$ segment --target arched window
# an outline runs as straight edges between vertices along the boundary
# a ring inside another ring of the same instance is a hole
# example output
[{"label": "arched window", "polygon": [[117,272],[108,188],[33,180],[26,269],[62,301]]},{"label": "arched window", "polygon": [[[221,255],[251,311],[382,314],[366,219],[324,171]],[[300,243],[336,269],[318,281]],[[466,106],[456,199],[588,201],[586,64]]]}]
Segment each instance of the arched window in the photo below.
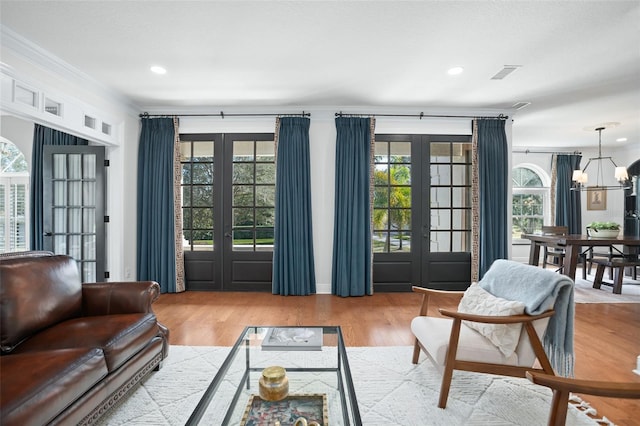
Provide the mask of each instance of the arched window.
[{"label": "arched window", "polygon": [[531,165],[520,165],[512,170],[512,186],[513,190],[512,209],[512,238],[514,242],[522,241],[521,234],[533,233],[541,230],[543,224],[549,222],[550,212],[550,193],[548,180],[542,171]]},{"label": "arched window", "polygon": [[29,197],[29,178],[28,165],[24,156],[16,146],[2,137],[0,141],[0,252],[27,251],[29,242],[28,227]]}]

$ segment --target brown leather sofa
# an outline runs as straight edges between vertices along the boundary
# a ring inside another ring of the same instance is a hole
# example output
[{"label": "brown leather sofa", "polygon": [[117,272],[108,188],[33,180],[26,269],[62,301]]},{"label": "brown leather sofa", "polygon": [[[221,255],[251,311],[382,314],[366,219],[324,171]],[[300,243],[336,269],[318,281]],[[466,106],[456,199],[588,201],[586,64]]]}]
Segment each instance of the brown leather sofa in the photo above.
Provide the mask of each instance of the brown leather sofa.
[{"label": "brown leather sofa", "polygon": [[0,421],[1,425],[93,424],[120,399],[134,388],[154,370],[158,370],[168,354],[168,330],[158,322],[151,306],[160,294],[159,284],[151,281],[139,282],[82,283],[76,262],[70,257],[39,252],[0,257],[0,329],[1,341],[0,372]]}]

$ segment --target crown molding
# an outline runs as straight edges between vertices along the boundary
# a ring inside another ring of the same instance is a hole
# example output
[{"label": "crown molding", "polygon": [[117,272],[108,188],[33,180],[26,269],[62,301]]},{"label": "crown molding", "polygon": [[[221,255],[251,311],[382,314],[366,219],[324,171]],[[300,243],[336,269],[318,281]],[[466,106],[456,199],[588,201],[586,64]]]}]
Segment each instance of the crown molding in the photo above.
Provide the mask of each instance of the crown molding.
[{"label": "crown molding", "polygon": [[[5,26],[0,26],[0,42],[4,48],[9,50],[25,61],[49,73],[56,75],[64,80],[73,82],[89,89],[88,90],[99,94],[110,101],[118,104],[125,108],[127,112],[136,114],[140,111],[140,107],[134,104],[129,98],[107,86],[46,50]],[[3,69],[15,77],[19,78],[15,70],[9,64],[3,64]]]}]

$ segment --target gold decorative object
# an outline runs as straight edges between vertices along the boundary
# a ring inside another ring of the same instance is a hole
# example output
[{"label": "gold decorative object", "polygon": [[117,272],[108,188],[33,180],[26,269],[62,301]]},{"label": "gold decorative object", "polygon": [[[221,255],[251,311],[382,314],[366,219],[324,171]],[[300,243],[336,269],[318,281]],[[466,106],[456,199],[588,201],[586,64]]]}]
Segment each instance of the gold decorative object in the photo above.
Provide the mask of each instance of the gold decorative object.
[{"label": "gold decorative object", "polygon": [[272,366],[264,369],[259,380],[259,394],[262,399],[266,401],[278,401],[286,398],[289,392],[289,382],[284,368],[279,366]]}]

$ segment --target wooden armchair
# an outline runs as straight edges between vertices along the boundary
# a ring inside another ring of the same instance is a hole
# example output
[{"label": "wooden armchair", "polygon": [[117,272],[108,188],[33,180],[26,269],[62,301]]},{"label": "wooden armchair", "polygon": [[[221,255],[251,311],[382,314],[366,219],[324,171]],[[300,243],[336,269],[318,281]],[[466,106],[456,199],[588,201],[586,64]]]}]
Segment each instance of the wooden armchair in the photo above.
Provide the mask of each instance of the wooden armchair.
[{"label": "wooden armchair", "polygon": [[533,383],[551,388],[553,391],[553,398],[548,423],[549,426],[565,426],[568,405],[569,393],[575,393],[606,397],[621,398],[640,399],[640,383],[625,383],[583,380],[553,376],[531,371],[526,373],[526,377]]},{"label": "wooden armchair", "polygon": [[[427,316],[429,297],[456,294],[462,296],[465,292],[442,291],[413,286],[413,291],[424,294],[419,315],[412,320],[411,329],[416,338],[412,362],[417,365],[421,350],[427,355],[437,368],[443,371],[443,376],[438,407],[445,409],[454,370],[459,370],[520,377],[525,377],[526,372],[531,370],[542,371],[550,375],[555,374],[545,352],[539,336],[543,335],[550,317],[555,313],[552,309],[538,315],[483,316],[442,309],[438,311],[447,318]],[[523,330],[514,353],[508,358],[486,338],[468,327],[462,327],[462,321],[472,321],[493,324],[508,324],[523,323]],[[541,368],[533,368],[537,358]]]}]

